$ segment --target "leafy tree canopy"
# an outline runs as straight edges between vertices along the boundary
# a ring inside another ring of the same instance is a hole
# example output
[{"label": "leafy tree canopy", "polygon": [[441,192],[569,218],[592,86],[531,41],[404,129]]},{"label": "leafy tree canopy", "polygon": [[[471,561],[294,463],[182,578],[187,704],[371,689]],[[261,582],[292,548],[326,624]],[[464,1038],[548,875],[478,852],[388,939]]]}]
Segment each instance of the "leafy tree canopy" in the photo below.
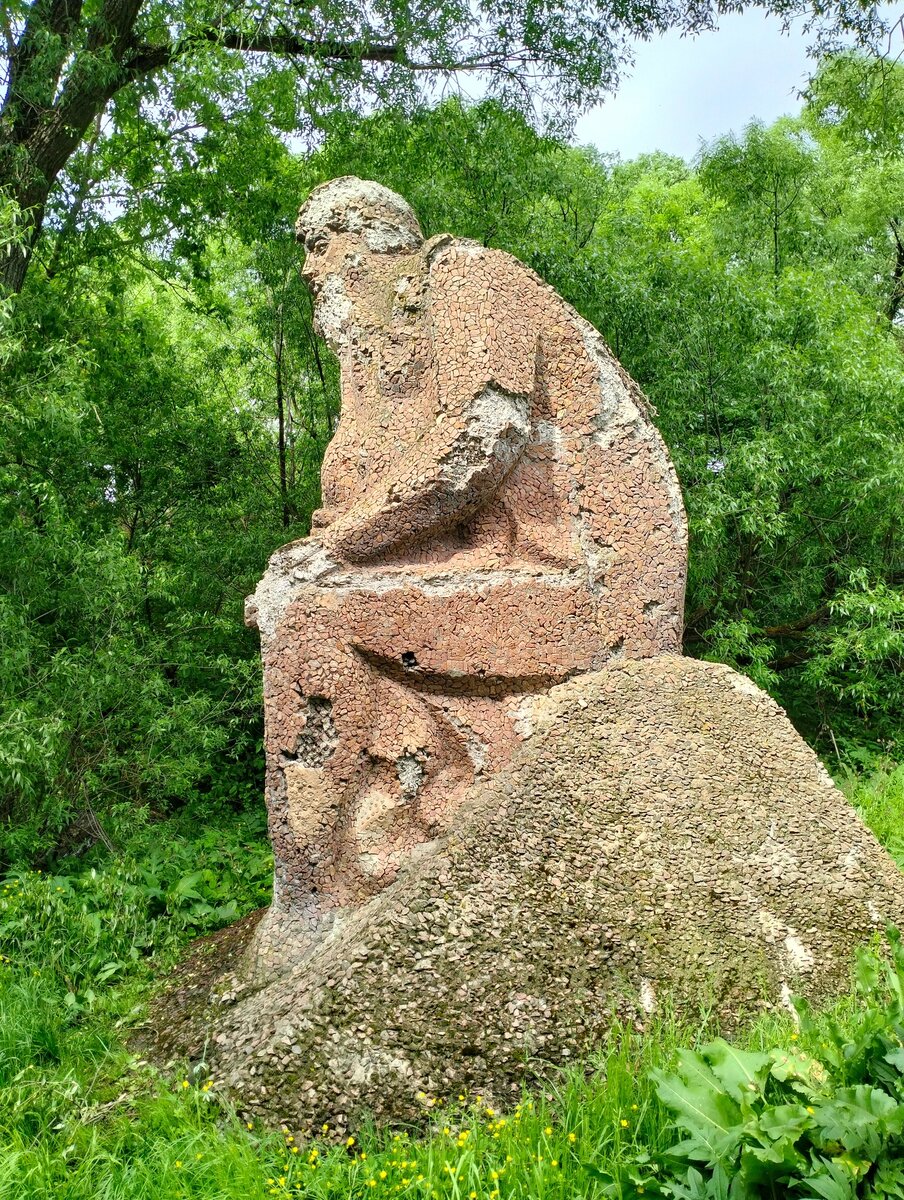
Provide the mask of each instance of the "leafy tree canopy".
[{"label": "leafy tree canopy", "polygon": [[[675,27],[689,33],[713,27],[720,14],[743,7],[738,0],[597,0],[548,4],[540,0],[443,0],[433,5],[407,0],[361,5],[318,0],[300,6],[292,0],[244,0],[236,5],[207,0],[9,0],[0,29],[0,72],[6,92],[0,110],[0,187],[21,209],[25,239],[0,261],[0,285],[19,290],[56,182],[68,193],[67,216],[83,204],[84,189],[66,176],[69,163],[81,148],[83,159],[73,174],[93,178],[92,164],[109,138],[124,140],[144,159],[148,186],[161,160],[177,155],[202,165],[236,126],[246,138],[256,123],[286,134],[309,132],[336,111],[356,111],[391,102],[410,105],[468,73],[480,78],[477,86],[531,111],[538,105],[569,113],[586,105],[613,86],[630,55],[630,40]],[[759,7],[787,18],[807,12],[824,40],[853,31],[862,42],[875,42],[884,30],[881,6],[874,4],[808,4],[803,0],[758,0]]]}]

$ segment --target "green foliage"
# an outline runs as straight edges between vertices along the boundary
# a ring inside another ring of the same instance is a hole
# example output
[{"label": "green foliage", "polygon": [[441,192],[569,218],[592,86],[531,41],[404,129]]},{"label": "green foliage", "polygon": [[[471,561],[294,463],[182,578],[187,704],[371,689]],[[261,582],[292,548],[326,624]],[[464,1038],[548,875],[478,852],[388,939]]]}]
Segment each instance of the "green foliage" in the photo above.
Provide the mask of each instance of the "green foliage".
[{"label": "green foliage", "polygon": [[161,810],[200,789],[245,802],[260,789],[260,707],[257,638],[242,626],[242,606],[272,549],[299,529],[316,502],[316,463],[298,471],[301,517],[292,509],[269,469],[268,413],[245,384],[252,365],[239,338],[227,349],[208,317],[133,275],[120,280],[121,294],[103,293],[96,299],[51,285],[22,297],[15,317],[20,343],[10,353],[3,381],[4,422],[0,439],[0,837],[0,859],[48,852],[73,820],[84,831],[115,810]]},{"label": "green foliage", "polygon": [[273,862],[260,815],[225,818],[223,814],[196,804],[165,827],[165,837],[157,824],[129,832],[125,850],[113,860],[104,856],[90,869],[72,859],[73,872],[17,872],[6,877],[0,893],[0,941],[5,959],[27,978],[34,974],[52,982],[66,1011],[77,1013],[102,1007],[107,1013],[120,1013],[124,989],[134,991],[135,982],[147,981],[152,958],[162,963],[190,937],[214,930],[269,902]]},{"label": "green foliage", "polygon": [[807,736],[838,748],[862,741],[888,750],[900,744],[901,676],[900,604],[904,565],[899,516],[904,502],[904,409],[898,400],[904,383],[899,337],[880,312],[886,297],[876,289],[872,226],[852,205],[843,219],[826,209],[827,197],[845,192],[852,161],[832,150],[814,113],[718,142],[703,153],[697,170],[660,154],[622,165],[538,136],[519,117],[489,102],[468,107],[452,100],[409,121],[389,112],[336,133],[309,163],[315,181],[341,172],[371,176],[409,195],[431,234],[446,227],[513,252],[539,271],[597,326],[651,398],[683,483],[692,532],[685,649],[744,670],[783,701]]},{"label": "green foliage", "polygon": [[867,756],[861,764],[865,769],[857,771],[847,768],[839,780],[840,785],[865,822],[895,859],[900,867],[904,870],[904,765],[877,764]]},{"label": "green foliage", "polygon": [[[230,121],[211,118],[159,145],[131,126],[114,127],[82,164],[87,178],[122,177],[142,200],[117,210],[89,188],[74,223],[59,209],[40,266],[3,325],[0,453],[0,859],[37,862],[126,811],[161,813],[196,795],[218,795],[240,805],[256,799],[261,782],[257,638],[241,626],[241,604],[276,547],[307,532],[318,497],[319,464],[338,415],[337,365],[316,337],[290,228],[295,205],[315,182],[345,171],[379,179],[410,197],[430,234],[446,229],[504,248],[524,259],[596,324],[653,401],[682,480],[692,529],[685,650],[734,665],[772,692],[814,744],[853,763],[861,745],[895,756],[902,743],[904,420],[901,338],[890,316],[904,271],[894,235],[902,198],[898,67],[876,74],[844,55],[823,65],[802,121],[752,128],[705,150],[695,167],[659,154],[622,164],[538,134],[518,112],[494,102],[448,101],[426,111],[383,108],[365,121],[343,117],[316,155],[291,156],[274,131],[292,107],[279,80],[264,81]],[[209,81],[184,82],[187,103],[201,104]]]},{"label": "green foliage", "polygon": [[801,1000],[796,1005],[801,1033],[792,1033],[792,1044],[761,1051],[744,1050],[719,1038],[697,1049],[679,1048],[677,1070],[653,1070],[658,1095],[684,1137],[660,1156],[643,1155],[609,1183],[609,1195],[766,1200],[791,1195],[839,1200],[857,1197],[895,1197],[904,1194],[904,952],[898,933],[890,930],[888,954],[862,950],[858,954],[852,1001],[842,1020],[831,1014],[816,1014]]},{"label": "green foliage", "polygon": [[[434,1200],[545,1200],[662,1194],[701,1200],[745,1195],[737,1181],[742,1170],[769,1183],[813,1151],[827,1162],[807,1193],[776,1189],[775,1196],[897,1196],[899,1166],[883,1159],[901,1109],[902,964],[860,956],[856,990],[825,1013],[803,1012],[799,1033],[787,1013],[764,1016],[732,1043],[717,1038],[706,1017],[684,1026],[662,1013],[642,1032],[618,1027],[592,1060],[536,1085],[502,1112],[481,1096],[421,1096],[425,1121],[422,1130],[358,1130],[351,1146],[343,1129],[271,1132],[236,1115],[222,1085],[205,1067],[155,1069],[123,1046],[123,1036],[140,1020],[149,982],[191,937],[255,908],[265,898],[271,862],[262,824],[210,804],[194,806],[182,815],[136,831],[125,821],[111,830],[124,846],[116,860],[95,849],[93,866],[71,859],[59,873],[15,872],[0,887],[0,1197],[78,1200],[226,1200],[262,1196],[426,1197]],[[904,794],[894,771],[858,777],[855,794],[863,810],[879,819],[879,834],[901,828]],[[670,1120],[680,1118],[687,1156],[679,1168]],[[707,1166],[711,1147],[725,1152],[735,1165]]]}]

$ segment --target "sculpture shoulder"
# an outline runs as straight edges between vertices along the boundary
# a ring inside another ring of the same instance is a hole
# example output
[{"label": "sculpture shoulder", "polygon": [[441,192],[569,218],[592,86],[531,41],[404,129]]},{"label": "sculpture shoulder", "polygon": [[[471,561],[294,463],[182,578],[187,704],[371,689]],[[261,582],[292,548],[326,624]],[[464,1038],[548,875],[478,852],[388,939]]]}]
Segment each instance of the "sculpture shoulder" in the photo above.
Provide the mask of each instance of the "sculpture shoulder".
[{"label": "sculpture shoulder", "polygon": [[535,286],[526,268],[509,254],[473,242],[446,236],[428,242],[427,295],[433,336],[441,350],[444,380],[456,389],[477,395],[490,385],[516,396],[529,396],[535,389],[538,339],[543,322],[542,306],[531,302],[531,293]]},{"label": "sculpture shoulder", "polygon": [[507,299],[517,303],[528,296],[542,294],[547,301],[563,303],[556,293],[530,268],[506,251],[486,246],[473,240],[440,234],[426,242],[423,249],[431,291],[438,293],[461,290],[471,292],[494,293],[494,299],[503,305]]}]

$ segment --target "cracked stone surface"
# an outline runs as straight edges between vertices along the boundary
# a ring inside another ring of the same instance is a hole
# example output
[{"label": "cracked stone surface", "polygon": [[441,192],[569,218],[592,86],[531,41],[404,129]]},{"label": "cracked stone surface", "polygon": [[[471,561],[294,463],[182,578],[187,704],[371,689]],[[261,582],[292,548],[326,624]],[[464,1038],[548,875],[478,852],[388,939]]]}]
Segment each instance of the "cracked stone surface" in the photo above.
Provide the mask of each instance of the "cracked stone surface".
[{"label": "cracked stone surface", "polygon": [[251,918],[201,944],[159,1000],[150,1024],[158,1053],[204,1056],[246,1112],[304,1129],[419,1117],[418,1092],[451,1096],[466,1088],[506,1105],[535,1065],[565,1063],[594,1049],[616,1018],[643,1019],[665,1001],[692,1015],[705,1003],[727,1021],[800,992],[817,998],[846,984],[852,946],[889,922],[904,923],[904,880],[772,699],[727,668],[679,657],[687,535],[678,482],[643,397],[594,330],[532,272],[506,254],[445,236],[426,242],[406,201],[374,183],[345,177],[315,190],[298,218],[319,323],[340,358],[343,414],[323,466],[323,503],[313,536],[276,553],[246,612],[262,634],[268,810],[276,864],[273,906],[257,924]]},{"label": "cracked stone surface", "polygon": [[264,667],[268,809],[277,867],[274,903],[254,942],[262,978],[305,950],[340,917],[389,885],[408,856],[453,829],[468,786],[502,767],[520,743],[514,701],[613,660],[676,651],[680,644],[686,564],[686,525],[678,480],[644,399],[593,328],[523,264],[502,252],[444,235],[424,242],[414,212],[402,198],[375,183],[345,177],[316,189],[298,216],[317,321],[340,358],[342,417],[322,467],[322,503],[312,536],[277,552],[247,609],[248,620],[260,629]]}]

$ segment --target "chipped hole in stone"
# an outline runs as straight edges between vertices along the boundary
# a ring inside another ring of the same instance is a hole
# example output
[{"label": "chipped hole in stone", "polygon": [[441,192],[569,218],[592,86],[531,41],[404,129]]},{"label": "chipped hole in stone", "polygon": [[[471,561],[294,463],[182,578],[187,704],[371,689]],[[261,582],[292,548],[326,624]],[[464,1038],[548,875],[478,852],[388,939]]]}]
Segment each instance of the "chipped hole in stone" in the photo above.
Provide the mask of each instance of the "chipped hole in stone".
[{"label": "chipped hole in stone", "polygon": [[401,654],[400,658],[402,665],[408,668],[414,668],[418,666],[418,662],[415,654],[411,651],[406,651]]},{"label": "chipped hole in stone", "polygon": [[396,761],[396,771],[403,796],[409,799],[413,799],[421,788],[425,774],[425,769],[421,758],[413,754],[403,754]]},{"label": "chipped hole in stone", "polygon": [[305,720],[304,727],[297,735],[294,751],[283,750],[281,756],[284,762],[297,762],[305,766],[315,768],[322,767],[335,749],[338,742],[338,735],[331,715],[332,703],[325,697],[312,695],[305,698],[302,707]]}]

